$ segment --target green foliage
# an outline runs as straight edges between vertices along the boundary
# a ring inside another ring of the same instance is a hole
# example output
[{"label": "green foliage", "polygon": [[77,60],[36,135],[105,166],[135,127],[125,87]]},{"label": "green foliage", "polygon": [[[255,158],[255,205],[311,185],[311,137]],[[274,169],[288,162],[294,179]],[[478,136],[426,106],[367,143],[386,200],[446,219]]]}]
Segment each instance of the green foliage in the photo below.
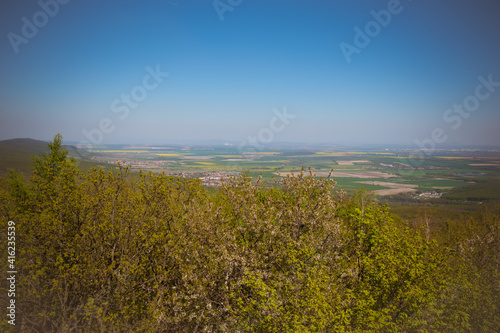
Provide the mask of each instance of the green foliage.
[{"label": "green foliage", "polygon": [[[426,332],[486,332],[499,330],[498,212],[484,211],[482,220],[469,219],[464,226],[451,223],[431,240],[419,230],[410,228],[362,192],[349,199],[343,191],[335,192],[335,181],[328,179],[316,179],[311,172],[287,176],[278,186],[267,188],[247,175],[226,180],[216,194],[207,192],[199,180],[187,180],[151,173],[130,177],[128,168],[120,167],[112,172],[94,168],[83,175],[61,147],[61,137],[57,134],[47,154],[34,159],[33,177],[28,182],[14,172],[0,182],[0,212],[3,221],[14,220],[17,228],[19,285],[19,324],[25,332],[143,332]],[[13,329],[2,319],[0,330]],[[5,254],[5,241],[0,248]]]},{"label": "green foliage", "polygon": [[443,232],[443,243],[448,245],[451,251],[450,260],[452,278],[447,287],[446,293],[441,296],[440,302],[433,311],[440,314],[441,321],[434,323],[430,328],[444,332],[500,332],[500,240],[500,206],[494,211],[483,208],[480,219],[468,218],[462,221],[448,221],[446,228]]},{"label": "green foliage", "polygon": [[473,201],[488,201],[493,200],[498,202],[500,199],[500,181],[497,180],[482,182],[466,186],[453,189],[446,194],[445,194],[444,198],[452,200]]}]

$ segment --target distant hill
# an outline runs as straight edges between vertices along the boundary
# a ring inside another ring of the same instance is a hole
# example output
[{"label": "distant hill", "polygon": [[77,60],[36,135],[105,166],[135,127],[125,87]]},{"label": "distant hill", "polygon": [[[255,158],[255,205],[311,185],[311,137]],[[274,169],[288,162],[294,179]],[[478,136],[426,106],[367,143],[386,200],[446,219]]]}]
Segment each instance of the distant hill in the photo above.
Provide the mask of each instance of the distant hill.
[{"label": "distant hill", "polygon": [[34,153],[36,154],[46,152],[48,149],[48,142],[27,138],[20,138],[16,139],[13,139],[0,141],[0,148],[2,151],[6,150],[15,151],[21,153],[30,153],[30,154]]},{"label": "distant hill", "polygon": [[[48,142],[27,138],[20,138],[14,139],[0,141],[0,176],[5,176],[10,168],[27,174],[31,174],[32,156],[48,152]],[[64,145],[63,149],[67,150],[69,155],[83,162],[88,163],[86,160],[90,154],[87,151],[79,149],[74,146]]]}]

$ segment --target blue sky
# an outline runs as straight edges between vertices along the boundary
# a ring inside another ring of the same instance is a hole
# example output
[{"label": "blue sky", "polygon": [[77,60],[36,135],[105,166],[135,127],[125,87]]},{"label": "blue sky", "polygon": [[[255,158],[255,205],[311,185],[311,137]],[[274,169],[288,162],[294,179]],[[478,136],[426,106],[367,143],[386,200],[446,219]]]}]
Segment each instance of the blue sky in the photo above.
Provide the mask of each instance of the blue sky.
[{"label": "blue sky", "polygon": [[[24,1],[0,3],[0,139],[27,137],[49,139],[59,131],[67,141],[88,142],[88,136],[102,143],[165,143],[198,140],[223,140],[240,142],[268,127],[276,109],[295,115],[283,129],[273,135],[274,141],[344,144],[415,144],[415,140],[432,139],[432,131],[440,127],[446,135],[445,143],[499,145],[500,141],[500,87],[480,88],[487,96],[466,116],[446,111],[473,95],[481,83],[477,77],[500,83],[500,19],[500,4],[495,0],[417,0],[364,1],[290,0],[285,1],[259,0],[225,0],[209,1],[181,0],[59,1],[54,0]],[[144,90],[144,80],[149,73],[146,68],[170,73],[157,82],[152,78],[146,80],[153,88]],[[129,95],[141,96],[127,112],[114,112],[118,106],[125,106],[121,96]],[[370,39],[367,45],[356,44],[356,26]],[[357,52],[346,57],[340,45],[357,46]],[[376,22],[372,10],[387,21]],[[33,24],[38,31],[35,35],[27,26]]]}]

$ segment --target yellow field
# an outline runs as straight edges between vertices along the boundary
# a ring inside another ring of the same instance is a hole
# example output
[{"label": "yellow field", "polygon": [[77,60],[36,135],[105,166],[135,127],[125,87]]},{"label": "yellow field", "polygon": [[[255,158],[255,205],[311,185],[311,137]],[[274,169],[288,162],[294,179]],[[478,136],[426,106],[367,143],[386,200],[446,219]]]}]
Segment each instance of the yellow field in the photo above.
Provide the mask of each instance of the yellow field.
[{"label": "yellow field", "polygon": [[325,152],[315,152],[315,154],[325,156],[338,156],[357,155],[365,155],[369,154],[384,155],[394,155],[394,153],[384,152],[378,152],[374,153],[370,152],[352,152],[354,151],[346,152],[327,152],[323,151]]},{"label": "yellow field", "polygon": [[216,157],[229,158],[235,158],[242,157],[242,155],[215,155]]},{"label": "yellow field", "polygon": [[99,152],[108,153],[146,153],[149,151],[139,150],[99,150]]},{"label": "yellow field", "polygon": [[161,156],[181,156],[181,154],[175,153],[158,153],[154,155]]},{"label": "yellow field", "polygon": [[394,153],[386,152],[346,152],[349,154],[354,155],[358,155],[362,154],[366,155],[367,154],[384,155],[394,155]]},{"label": "yellow field", "polygon": [[314,153],[318,155],[329,156],[345,156],[346,154],[347,153],[331,152],[316,152]]},{"label": "yellow field", "polygon": [[203,165],[215,165],[215,163],[209,162],[195,162],[195,163]]},{"label": "yellow field", "polygon": [[443,156],[435,156],[435,158],[447,159],[454,160],[466,159],[470,159],[472,158],[466,157],[459,157]]}]

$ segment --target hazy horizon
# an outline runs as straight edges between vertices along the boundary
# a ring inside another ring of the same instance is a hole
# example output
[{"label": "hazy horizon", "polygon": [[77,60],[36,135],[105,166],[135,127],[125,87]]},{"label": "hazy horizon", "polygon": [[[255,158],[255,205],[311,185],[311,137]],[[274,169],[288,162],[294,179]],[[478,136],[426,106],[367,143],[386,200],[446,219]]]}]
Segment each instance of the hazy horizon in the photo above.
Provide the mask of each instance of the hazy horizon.
[{"label": "hazy horizon", "polygon": [[254,139],[266,146],[282,142],[314,144],[358,145],[365,144],[424,146],[432,142],[439,148],[451,145],[496,146],[500,145],[500,43],[498,39],[500,4],[492,0],[470,1],[356,1],[185,1],[86,1],[42,0],[0,4],[0,33],[4,36],[0,43],[0,140],[25,137],[49,141],[56,133],[61,133],[66,141],[111,144],[151,144],[196,141],[223,141],[239,143]]},{"label": "hazy horizon", "polygon": [[[212,147],[216,148],[225,147],[229,150],[234,149],[243,152],[247,150],[255,150],[256,147],[251,145],[245,145],[243,149],[239,149],[240,141],[222,140],[217,139],[209,140],[171,140],[167,141],[157,140],[157,141],[144,138],[131,142],[103,143],[100,146],[73,140],[67,140],[63,138],[63,144],[86,149],[102,149],[106,147],[110,147],[117,146],[126,148],[127,146],[134,147],[187,147]],[[408,150],[412,153],[421,149],[413,143],[408,144],[386,143],[359,143],[339,142],[335,143],[321,142],[303,142],[281,141],[275,141],[270,144],[269,143],[256,151],[267,151],[275,149],[293,150],[297,149],[338,150],[340,151],[345,150],[359,149],[366,150],[381,150],[385,149],[394,150]],[[481,144],[465,144],[445,143],[438,146],[432,150],[439,151],[447,151],[459,149],[468,150],[500,150],[500,144],[487,145]],[[1,139],[0,142],[14,140],[35,140],[48,143],[52,142],[54,138],[39,139],[26,137]]]}]

